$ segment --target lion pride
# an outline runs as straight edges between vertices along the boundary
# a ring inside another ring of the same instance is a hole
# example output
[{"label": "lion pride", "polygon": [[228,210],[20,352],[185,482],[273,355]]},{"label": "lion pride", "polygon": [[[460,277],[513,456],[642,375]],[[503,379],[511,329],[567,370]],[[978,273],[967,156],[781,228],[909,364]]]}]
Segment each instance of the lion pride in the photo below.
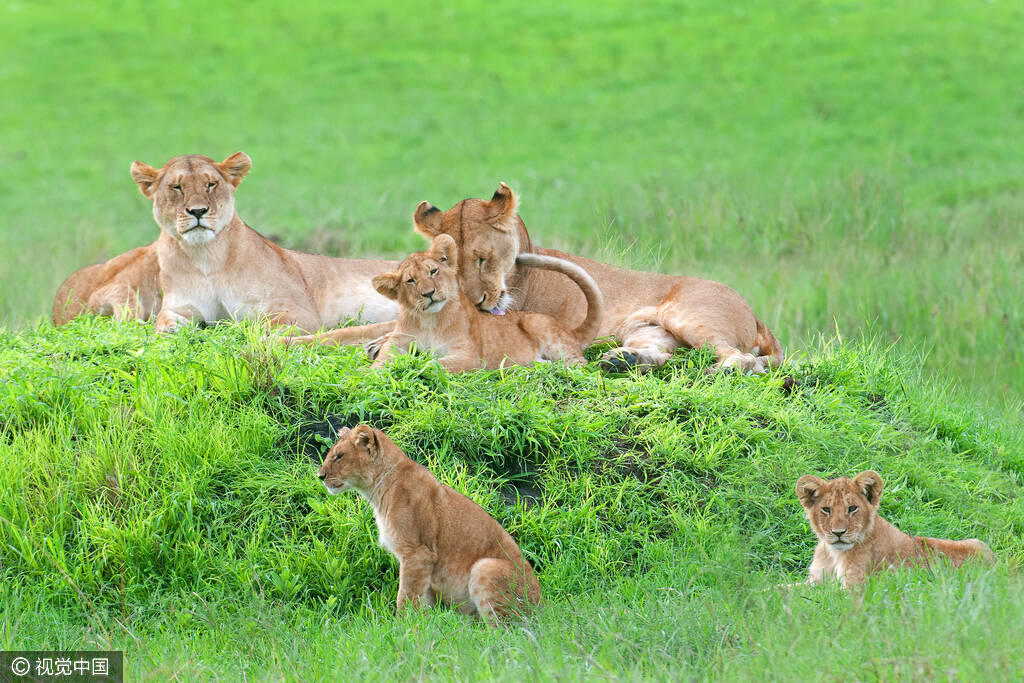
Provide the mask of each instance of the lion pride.
[{"label": "lion pride", "polygon": [[[599,336],[614,335],[622,345],[603,354],[603,363],[610,369],[622,370],[632,367],[657,367],[663,365],[677,348],[713,346],[719,368],[734,368],[757,373],[784,360],[781,344],[736,291],[720,283],[692,277],[674,276],[626,269],[535,245],[517,211],[518,197],[502,182],[490,200],[466,199],[444,212],[424,201],[414,212],[414,228],[429,239],[441,234],[453,236],[458,247],[460,283],[464,292],[480,309],[500,313],[510,308],[547,314],[574,328],[585,318],[587,310],[582,292],[568,277],[555,271],[526,267],[519,257],[530,253],[565,259],[585,269],[598,284],[606,304]],[[394,324],[382,323],[373,326],[335,330],[324,335],[293,338],[291,342],[340,344],[359,342],[390,332]]]},{"label": "lion pride", "polygon": [[252,167],[250,157],[239,151],[219,163],[202,155],[176,156],[158,170],[136,160],[130,171],[142,194],[152,201],[154,217],[162,232],[155,245],[163,300],[154,325],[157,332],[172,332],[184,323],[266,316],[274,324],[293,325],[307,331],[335,326],[346,318],[359,318],[371,322],[394,319],[398,305],[374,291],[370,278],[395,266],[392,261],[340,259],[283,249],[247,226],[235,211],[234,192]]}]

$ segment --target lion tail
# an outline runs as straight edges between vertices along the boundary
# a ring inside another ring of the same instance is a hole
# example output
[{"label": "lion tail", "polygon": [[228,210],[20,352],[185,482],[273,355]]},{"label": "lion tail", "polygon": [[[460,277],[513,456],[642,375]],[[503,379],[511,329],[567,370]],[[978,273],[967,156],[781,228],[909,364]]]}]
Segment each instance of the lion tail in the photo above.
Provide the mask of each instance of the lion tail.
[{"label": "lion tail", "polygon": [[764,365],[768,367],[781,365],[785,359],[785,353],[780,343],[774,335],[763,322],[755,317],[756,327],[756,340],[755,342],[759,349],[759,358]]},{"label": "lion tail", "polygon": [[601,325],[604,311],[604,301],[600,290],[593,278],[582,268],[564,259],[533,253],[520,253],[516,259],[516,264],[521,265],[555,271],[567,276],[581,288],[587,303],[587,313],[585,319],[572,331],[581,347],[585,347],[590,344],[597,335]]}]

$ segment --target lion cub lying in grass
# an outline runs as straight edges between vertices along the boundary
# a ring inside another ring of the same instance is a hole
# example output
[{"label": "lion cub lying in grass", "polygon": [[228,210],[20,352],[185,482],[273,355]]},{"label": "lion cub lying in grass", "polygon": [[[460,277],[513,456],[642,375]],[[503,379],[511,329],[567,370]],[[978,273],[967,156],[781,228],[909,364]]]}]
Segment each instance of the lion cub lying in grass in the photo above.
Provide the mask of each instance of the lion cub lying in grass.
[{"label": "lion cub lying in grass", "polygon": [[942,554],[955,566],[960,566],[973,556],[979,556],[990,562],[995,559],[987,545],[976,539],[958,541],[910,536],[902,532],[877,514],[880,496],[885,484],[879,474],[870,470],[859,473],[853,480],[843,477],[828,481],[812,475],[802,476],[796,484],[796,492],[814,532],[819,539],[809,570],[808,584],[816,584],[834,575],[845,588],[862,583],[867,575],[879,569],[926,564]]},{"label": "lion cub lying in grass", "polygon": [[532,255],[530,265],[563,273],[571,279],[583,290],[588,306],[586,318],[573,330],[547,314],[517,311],[497,314],[481,312],[460,289],[458,279],[458,251],[454,239],[445,233],[434,238],[428,251],[411,254],[401,263],[398,270],[373,277],[373,285],[379,293],[398,302],[400,309],[395,328],[388,336],[373,365],[381,368],[396,351],[407,350],[413,341],[421,349],[430,349],[441,355],[440,363],[451,372],[482,368],[497,368],[507,364],[525,365],[537,361],[562,361],[584,364],[583,349],[593,340],[600,326],[604,306],[601,294],[595,282],[582,268],[563,260],[546,256]]},{"label": "lion cub lying in grass", "polygon": [[328,453],[317,474],[332,495],[353,487],[370,502],[378,529],[380,545],[397,558],[400,566],[397,610],[442,601],[468,614],[476,613],[493,625],[498,618],[521,615],[529,605],[539,603],[542,592],[531,567],[510,535],[478,505],[451,488],[438,482],[428,469],[411,460],[383,432],[361,424],[353,429],[342,429],[338,440]]}]

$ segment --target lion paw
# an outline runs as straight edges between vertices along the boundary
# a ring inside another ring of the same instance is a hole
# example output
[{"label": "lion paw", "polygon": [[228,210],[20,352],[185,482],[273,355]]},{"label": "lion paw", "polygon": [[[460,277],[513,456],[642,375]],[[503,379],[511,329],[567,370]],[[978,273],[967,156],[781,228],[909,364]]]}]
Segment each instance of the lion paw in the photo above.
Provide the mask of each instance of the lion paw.
[{"label": "lion paw", "polygon": [[644,367],[638,354],[623,348],[619,348],[608,351],[601,358],[600,365],[601,369],[610,372],[626,372],[638,367]]},{"label": "lion paw", "polygon": [[389,337],[387,334],[364,343],[364,349],[370,359],[375,360]]},{"label": "lion paw", "polygon": [[172,334],[189,323],[188,319],[176,313],[169,311],[161,311],[155,322],[154,331],[158,334]]},{"label": "lion paw", "polygon": [[735,372],[739,374],[758,374],[766,372],[766,368],[764,364],[758,357],[748,353],[735,353],[722,361],[711,370],[714,372]]}]

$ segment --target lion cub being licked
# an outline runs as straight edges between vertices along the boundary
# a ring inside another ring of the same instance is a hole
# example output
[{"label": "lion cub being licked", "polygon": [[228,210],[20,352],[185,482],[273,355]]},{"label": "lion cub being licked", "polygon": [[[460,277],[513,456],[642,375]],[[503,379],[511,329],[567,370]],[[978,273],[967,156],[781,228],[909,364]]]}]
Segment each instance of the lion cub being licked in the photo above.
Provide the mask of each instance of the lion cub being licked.
[{"label": "lion cub being licked", "polygon": [[380,294],[399,302],[400,309],[395,328],[388,336],[372,367],[385,365],[396,351],[407,350],[413,341],[421,349],[430,349],[441,355],[440,363],[451,372],[482,368],[496,368],[508,364],[526,365],[533,362],[562,360],[578,364],[584,363],[583,350],[594,338],[601,323],[604,305],[600,291],[591,277],[581,268],[564,260],[545,256],[534,256],[533,265],[562,273],[574,281],[584,293],[588,307],[585,319],[573,330],[546,314],[523,311],[484,313],[460,290],[458,279],[458,250],[454,239],[445,233],[434,238],[428,251],[410,254],[395,271],[373,277],[373,285]]},{"label": "lion cub being licked", "polygon": [[538,604],[542,593],[535,575],[513,538],[484,510],[468,498],[438,481],[428,469],[412,460],[382,432],[363,424],[351,429],[343,428],[335,445],[329,450],[317,475],[333,496],[352,487],[371,503],[381,546],[397,558],[400,566],[397,612],[423,604],[431,607],[438,601],[454,606],[467,615],[475,612],[492,625],[498,618],[521,615],[529,603]]},{"label": "lion cub being licked", "polygon": [[879,474],[870,470],[859,473],[853,480],[843,477],[828,481],[812,475],[802,476],[796,484],[796,492],[814,532],[819,539],[809,570],[807,584],[819,583],[833,575],[847,588],[862,583],[867,575],[878,569],[927,564],[941,554],[955,566],[959,566],[975,555],[991,563],[995,558],[986,544],[976,539],[958,541],[910,536],[902,532],[877,514],[880,496],[885,484]]}]

